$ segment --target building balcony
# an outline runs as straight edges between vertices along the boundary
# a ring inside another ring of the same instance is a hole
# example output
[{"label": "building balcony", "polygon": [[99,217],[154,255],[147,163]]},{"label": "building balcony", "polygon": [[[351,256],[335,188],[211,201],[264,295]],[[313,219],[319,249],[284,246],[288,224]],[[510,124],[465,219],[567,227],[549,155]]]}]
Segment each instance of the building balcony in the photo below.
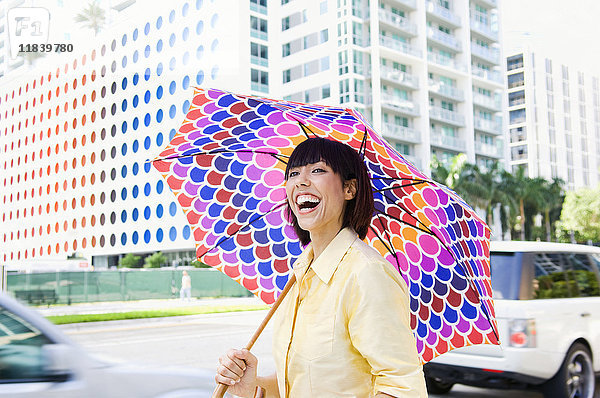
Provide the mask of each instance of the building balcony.
[{"label": "building balcony", "polygon": [[475,0],[475,2],[477,2],[483,5],[488,7],[492,7],[497,8],[498,6],[498,0]]},{"label": "building balcony", "polygon": [[421,142],[421,138],[419,133],[415,130],[407,127],[401,126],[396,125],[391,123],[383,123],[383,136],[396,140],[411,143],[417,144]]},{"label": "building balcony", "polygon": [[380,36],[380,44],[385,47],[399,52],[421,58],[422,54],[421,51],[410,45],[410,44],[393,39],[390,37]]},{"label": "building balcony", "polygon": [[493,120],[485,119],[474,115],[474,129],[489,133],[497,135],[502,133],[502,126],[500,120]]},{"label": "building balcony", "polygon": [[494,31],[489,25],[485,24],[478,20],[471,18],[471,30],[476,33],[490,40],[498,42],[499,38],[499,34],[498,31]]},{"label": "building balcony", "polygon": [[500,64],[500,55],[498,50],[494,49],[487,48],[471,42],[471,51],[472,55],[481,59],[488,62],[498,65]]},{"label": "building balcony", "polygon": [[455,87],[445,84],[439,81],[429,80],[429,91],[437,94],[444,97],[459,101],[464,101],[464,91]]},{"label": "building balcony", "polygon": [[391,3],[398,3],[403,5],[409,8],[413,11],[417,9],[416,4],[416,0],[391,0]]},{"label": "building balcony", "polygon": [[475,140],[475,150],[476,154],[497,158],[503,158],[503,147],[500,145],[496,145],[486,144]]},{"label": "building balcony", "polygon": [[524,66],[522,58],[521,58],[520,62],[511,62],[509,61],[507,65],[507,72],[510,71],[523,68]]},{"label": "building balcony", "polygon": [[250,3],[250,10],[257,12],[264,15],[267,15],[267,7],[251,2]]},{"label": "building balcony", "polygon": [[446,48],[452,51],[456,52],[460,52],[462,48],[461,44],[458,41],[454,36],[433,28],[428,28],[427,35],[428,39],[432,40]]},{"label": "building balcony", "polygon": [[389,11],[383,9],[379,9],[379,16],[380,22],[399,30],[411,36],[417,36],[417,29],[416,24],[410,23],[408,19],[395,14]]},{"label": "building balcony", "polygon": [[357,18],[365,20],[369,19],[370,15],[370,13],[368,7],[365,7],[353,5],[352,10],[352,15]]},{"label": "building balcony", "polygon": [[465,117],[457,112],[448,110],[440,107],[434,106],[429,106],[429,114],[430,118],[434,119],[450,124],[457,126],[463,127],[465,124]]},{"label": "building balcony", "polygon": [[508,106],[511,107],[523,105],[525,104],[525,98],[523,97],[519,97],[521,98],[517,98],[510,100]]},{"label": "building balcony", "polygon": [[475,92],[473,94],[473,104],[488,109],[495,111],[501,111],[501,102],[499,97],[495,98]]},{"label": "building balcony", "polygon": [[445,148],[450,149],[456,151],[462,152],[466,151],[466,142],[459,138],[445,135],[438,131],[432,129],[430,137],[430,144],[433,146]]},{"label": "building balcony", "polygon": [[268,67],[268,59],[260,57],[253,55],[251,55],[251,63],[255,65],[266,67]]},{"label": "building balcony", "polygon": [[268,93],[268,85],[266,84],[259,83],[255,82],[251,82],[251,90],[260,92],[264,93]]},{"label": "building balcony", "polygon": [[419,116],[419,109],[418,105],[407,99],[403,99],[386,93],[383,93],[381,97],[381,105],[398,112],[412,116]]},{"label": "building balcony", "polygon": [[523,87],[524,85],[524,80],[516,80],[518,81],[509,82],[508,85],[508,89],[511,89],[519,87]]},{"label": "building balcony", "polygon": [[428,52],[428,61],[447,67],[457,70],[461,72],[465,72],[466,68],[464,64],[458,62],[453,58],[448,57],[437,53],[432,52]]},{"label": "building balcony", "polygon": [[455,27],[461,27],[461,21],[460,17],[454,14],[449,10],[429,0],[427,2],[427,13]]},{"label": "building balcony", "polygon": [[251,29],[251,37],[266,41],[268,38],[268,34],[265,32],[260,31],[256,29]]},{"label": "building balcony", "polygon": [[482,69],[475,66],[472,66],[472,75],[486,80],[501,84],[503,83],[503,78],[501,73],[497,71],[491,70]]},{"label": "building balcony", "polygon": [[362,47],[368,47],[370,44],[370,39],[367,37],[362,37],[361,35],[353,34],[352,36],[352,40],[353,44]]},{"label": "building balcony", "polygon": [[391,81],[394,83],[413,89],[418,89],[419,85],[417,76],[415,76],[399,70],[384,66],[381,66],[380,70],[381,78]]}]

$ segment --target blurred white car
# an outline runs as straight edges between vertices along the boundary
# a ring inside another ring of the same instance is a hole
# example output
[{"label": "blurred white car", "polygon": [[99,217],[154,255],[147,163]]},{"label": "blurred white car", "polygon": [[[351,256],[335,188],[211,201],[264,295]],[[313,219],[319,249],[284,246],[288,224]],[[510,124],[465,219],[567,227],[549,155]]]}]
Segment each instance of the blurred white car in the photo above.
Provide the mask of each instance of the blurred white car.
[{"label": "blurred white car", "polygon": [[444,354],[425,366],[425,371],[429,392],[441,394],[449,391],[455,383],[483,387],[521,389],[532,387],[540,388],[546,397],[556,397],[593,398],[595,386],[595,376],[600,370],[600,248],[591,246],[535,242],[491,242],[491,271],[494,302],[502,346],[481,345],[462,348]]},{"label": "blurred white car", "polygon": [[73,342],[54,325],[33,310],[21,304],[7,295],[0,294],[0,397],[23,398],[94,398],[98,397],[155,398],[185,398],[209,396],[214,387],[214,379],[206,371],[168,368],[154,370],[136,369],[134,365],[115,364],[94,358]]}]

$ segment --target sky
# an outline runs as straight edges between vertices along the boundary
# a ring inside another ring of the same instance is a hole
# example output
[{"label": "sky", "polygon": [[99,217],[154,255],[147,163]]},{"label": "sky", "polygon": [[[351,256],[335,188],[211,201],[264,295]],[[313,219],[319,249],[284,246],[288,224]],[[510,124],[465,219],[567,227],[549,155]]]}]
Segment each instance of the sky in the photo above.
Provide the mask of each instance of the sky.
[{"label": "sky", "polygon": [[529,43],[529,48],[538,53],[566,65],[585,72],[600,76],[600,1],[596,0],[499,0],[504,43],[504,56],[510,55],[514,49],[523,48],[524,43]]}]

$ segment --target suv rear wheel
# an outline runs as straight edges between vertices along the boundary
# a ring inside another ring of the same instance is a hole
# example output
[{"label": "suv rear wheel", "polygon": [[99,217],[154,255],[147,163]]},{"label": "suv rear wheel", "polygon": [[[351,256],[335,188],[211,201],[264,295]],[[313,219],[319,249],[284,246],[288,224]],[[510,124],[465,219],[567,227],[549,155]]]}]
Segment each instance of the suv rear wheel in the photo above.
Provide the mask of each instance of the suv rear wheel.
[{"label": "suv rear wheel", "polygon": [[453,387],[454,383],[445,382],[441,379],[428,376],[425,377],[427,392],[433,394],[444,394],[448,393],[451,389]]},{"label": "suv rear wheel", "polygon": [[544,385],[544,396],[548,398],[593,398],[595,387],[595,376],[592,363],[592,358],[589,349],[580,343],[576,343],[570,348],[560,369],[556,375]]}]

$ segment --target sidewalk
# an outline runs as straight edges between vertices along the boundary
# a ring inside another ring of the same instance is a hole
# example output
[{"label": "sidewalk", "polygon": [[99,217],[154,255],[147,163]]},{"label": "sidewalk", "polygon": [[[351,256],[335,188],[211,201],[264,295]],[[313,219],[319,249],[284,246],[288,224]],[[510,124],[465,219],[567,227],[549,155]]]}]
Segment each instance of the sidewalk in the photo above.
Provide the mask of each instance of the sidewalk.
[{"label": "sidewalk", "polygon": [[158,299],[131,301],[98,302],[84,303],[78,303],[70,305],[56,305],[48,307],[45,306],[33,307],[38,312],[44,316],[59,315],[86,314],[93,314],[112,313],[134,311],[155,310],[175,308],[181,308],[203,306],[225,306],[248,305],[265,305],[261,300],[253,296],[254,297],[207,298],[193,299],[186,301],[179,299]]}]

